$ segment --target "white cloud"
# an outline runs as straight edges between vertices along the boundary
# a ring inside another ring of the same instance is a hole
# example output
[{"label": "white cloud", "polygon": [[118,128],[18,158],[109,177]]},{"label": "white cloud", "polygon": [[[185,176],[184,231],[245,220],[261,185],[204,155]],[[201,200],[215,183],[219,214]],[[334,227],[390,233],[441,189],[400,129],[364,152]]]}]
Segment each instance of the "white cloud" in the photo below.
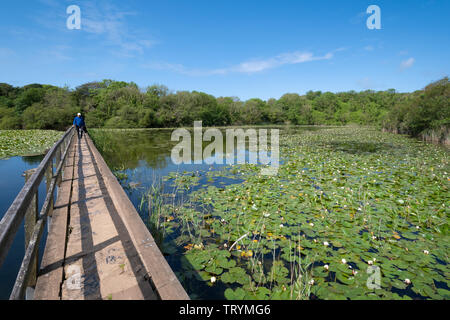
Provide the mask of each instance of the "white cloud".
[{"label": "white cloud", "polygon": [[[256,73],[286,65],[291,65],[315,61],[333,59],[334,53],[330,52],[322,56],[317,56],[310,52],[305,52],[295,51],[297,52],[283,53],[271,58],[265,59],[254,59],[246,61],[230,67],[206,70],[190,69],[180,64],[158,63],[152,63],[144,65],[143,67],[162,70],[169,70],[183,74],[194,76],[236,73],[242,73],[251,74]],[[345,49],[341,48],[334,51],[341,51]]]},{"label": "white cloud", "polygon": [[[94,1],[79,0],[76,4],[81,8],[81,31],[69,31],[72,32],[86,32],[95,40],[101,44],[110,47],[115,55],[127,57],[133,57],[138,54],[143,54],[145,50],[153,46],[157,42],[149,39],[147,30],[134,29],[129,26],[129,20],[138,15],[138,12],[130,11],[114,5],[108,1]],[[66,26],[65,21],[68,16],[65,9],[69,6],[55,0],[39,0],[47,7],[44,13],[37,18],[38,23],[48,28],[66,31]]]},{"label": "white cloud", "polygon": [[272,58],[264,60],[255,60],[244,62],[236,66],[231,68],[230,71],[236,72],[247,73],[251,73],[260,72],[269,69],[275,68],[284,65],[290,65],[320,60],[327,60],[333,58],[333,53],[328,53],[323,56],[316,56],[309,52],[294,52],[292,53],[284,53]]},{"label": "white cloud", "polygon": [[373,51],[374,49],[374,47],[370,45],[369,45],[365,47],[364,46],[364,50],[369,51]]},{"label": "white cloud", "polygon": [[415,59],[411,57],[411,58],[408,59],[401,62],[400,67],[401,70],[405,70],[411,67],[412,67],[415,62]]},{"label": "white cloud", "polygon": [[101,6],[89,2],[85,2],[82,7],[82,30],[98,36],[102,38],[105,44],[119,47],[118,55],[131,57],[137,54],[143,54],[145,49],[149,48],[157,43],[142,36],[143,32],[138,30],[130,29],[127,24],[127,19],[137,15],[137,12],[122,10],[107,2],[103,2]]}]

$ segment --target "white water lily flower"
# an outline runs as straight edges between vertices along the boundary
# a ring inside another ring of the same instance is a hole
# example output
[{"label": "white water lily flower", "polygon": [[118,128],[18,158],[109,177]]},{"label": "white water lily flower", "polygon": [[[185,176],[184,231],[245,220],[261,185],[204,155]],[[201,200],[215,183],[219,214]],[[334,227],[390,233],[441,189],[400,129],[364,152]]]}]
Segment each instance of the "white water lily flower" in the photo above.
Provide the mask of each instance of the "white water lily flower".
[{"label": "white water lily flower", "polygon": [[378,238],[376,236],[372,236],[372,239],[375,240]]},{"label": "white water lily flower", "polygon": [[341,260],[343,264],[346,264],[347,263],[346,259],[343,259]]},{"label": "white water lily flower", "polygon": [[324,243],[323,241],[324,246],[329,246],[329,244],[326,240]]},{"label": "white water lily flower", "polygon": [[210,283],[215,283],[217,279],[215,279],[217,278],[213,276],[214,277],[211,277],[210,281],[212,282]]},{"label": "white water lily flower", "polygon": [[264,213],[263,215],[264,217],[268,217],[271,215],[268,213]]},{"label": "white water lily flower", "polygon": [[314,226],[314,224],[312,223],[308,224],[311,226]]},{"label": "white water lily flower", "polygon": [[359,271],[353,270],[352,273],[353,276],[355,276],[358,272]]},{"label": "white water lily flower", "polygon": [[404,204],[404,200],[400,199],[397,201],[399,204]]},{"label": "white water lily flower", "polygon": [[324,264],[324,269],[327,270],[329,270],[329,266],[327,263],[325,266]]},{"label": "white water lily flower", "polygon": [[283,228],[284,227],[283,224],[280,224],[280,228]]},{"label": "white water lily flower", "polygon": [[407,284],[411,284],[411,280],[407,278],[403,281]]},{"label": "white water lily flower", "polygon": [[423,252],[428,255],[429,253],[429,251],[428,250],[424,250]]},{"label": "white water lily flower", "polygon": [[309,282],[310,285],[313,285],[314,283],[314,279],[311,279]]},{"label": "white water lily flower", "polygon": [[373,261],[371,260],[369,260],[368,263],[369,265],[373,265]]}]

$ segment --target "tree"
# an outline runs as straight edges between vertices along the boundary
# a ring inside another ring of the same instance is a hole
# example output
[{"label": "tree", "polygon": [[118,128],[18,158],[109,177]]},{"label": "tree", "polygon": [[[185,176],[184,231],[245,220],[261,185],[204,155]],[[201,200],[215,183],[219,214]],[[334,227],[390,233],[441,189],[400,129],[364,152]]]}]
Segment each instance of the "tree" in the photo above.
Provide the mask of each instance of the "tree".
[{"label": "tree", "polygon": [[21,129],[22,124],[22,120],[21,117],[16,114],[13,109],[9,108],[0,107],[0,129],[8,130],[9,129]]},{"label": "tree", "polygon": [[368,90],[360,92],[351,91],[335,93],[316,91],[308,91],[304,96],[297,93],[288,93],[277,99],[262,100],[257,98],[241,101],[236,97],[215,97],[206,93],[197,91],[184,91],[172,92],[165,86],[156,84],[148,87],[143,91],[133,82],[107,80],[86,83],[72,90],[49,85],[33,84],[22,87],[14,87],[5,83],[0,83],[0,129],[10,129],[29,128],[65,130],[72,122],[73,118],[77,112],[83,112],[88,127],[136,128],[141,127],[169,127],[192,126],[194,120],[202,120],[205,126],[291,123],[298,125],[346,124],[351,123],[379,126],[391,131],[409,134],[415,136],[422,136],[430,130],[439,130],[447,135],[450,124],[450,86],[448,77],[430,84],[422,90],[410,93],[399,93],[392,89],[381,91]]},{"label": "tree", "polygon": [[15,101],[15,106],[16,110],[19,114],[25,111],[27,108],[32,106],[32,104],[39,102],[42,100],[45,94],[45,89],[41,87],[27,86],[27,87],[19,96]]},{"label": "tree", "polygon": [[263,115],[264,116],[263,112],[265,109],[265,102],[260,99],[254,98],[253,99],[247,100],[241,110],[241,119],[247,124],[261,124],[264,119]]}]

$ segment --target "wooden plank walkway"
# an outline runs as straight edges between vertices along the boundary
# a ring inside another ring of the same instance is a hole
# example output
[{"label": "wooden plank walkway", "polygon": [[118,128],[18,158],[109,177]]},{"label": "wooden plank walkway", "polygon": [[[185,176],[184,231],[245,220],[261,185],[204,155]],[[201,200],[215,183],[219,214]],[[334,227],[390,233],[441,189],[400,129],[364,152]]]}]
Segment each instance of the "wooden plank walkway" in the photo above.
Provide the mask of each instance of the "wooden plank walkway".
[{"label": "wooden plank walkway", "polygon": [[52,220],[43,259],[40,267],[34,296],[35,300],[52,300],[131,299],[136,300],[145,299],[149,300],[162,299],[190,299],[186,293],[158,248],[154,240],[122,188],[87,135],[79,141],[75,134],[70,152],[64,165],[64,172],[52,216]]}]

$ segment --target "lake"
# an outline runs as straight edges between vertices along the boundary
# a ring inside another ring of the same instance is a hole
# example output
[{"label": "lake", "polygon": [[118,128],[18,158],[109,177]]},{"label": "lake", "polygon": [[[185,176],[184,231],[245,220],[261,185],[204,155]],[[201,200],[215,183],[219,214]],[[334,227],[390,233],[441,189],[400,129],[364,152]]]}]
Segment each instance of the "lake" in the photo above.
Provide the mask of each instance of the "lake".
[{"label": "lake", "polygon": [[[171,156],[172,148],[178,143],[170,141],[172,129],[90,130],[91,137],[107,163],[116,176],[154,237],[173,270],[192,299],[449,299],[449,270],[448,266],[449,238],[450,169],[448,149],[399,135],[380,132],[373,128],[349,127],[298,127],[280,126],[280,133],[280,166],[276,176],[261,176],[261,164],[173,164]],[[0,161],[1,180],[0,217],[4,214],[24,184],[23,172],[38,166],[43,156],[16,157]],[[8,299],[24,253],[24,237],[22,224],[5,263],[0,270],[0,299]],[[40,206],[45,194],[45,183],[39,187]],[[238,151],[248,159],[252,154],[248,147]]]},{"label": "lake", "polygon": [[[2,218],[24,185],[25,179],[23,176],[24,172],[30,169],[36,168],[45,156],[43,155],[34,156],[15,157],[0,160],[0,191],[0,219]],[[23,222],[10,249],[10,251],[4,263],[0,269],[0,300],[8,299],[12,289],[25,252],[24,235],[24,225]],[[45,183],[42,183],[39,188],[39,193],[38,197],[39,203],[41,207],[46,195]],[[45,244],[46,235],[47,230],[45,230],[41,244]],[[40,250],[40,258],[42,258],[43,250]]]},{"label": "lake", "polygon": [[[280,142],[281,165],[277,176],[262,176],[258,165],[249,164],[239,165],[173,164],[170,153],[176,142],[170,142],[171,130],[92,130],[91,134],[97,147],[117,177],[155,238],[166,258],[192,299],[438,299],[448,298],[448,252],[449,176],[448,149],[428,144],[403,136],[380,132],[374,128],[281,127]],[[248,147],[244,153],[249,156]]]}]

